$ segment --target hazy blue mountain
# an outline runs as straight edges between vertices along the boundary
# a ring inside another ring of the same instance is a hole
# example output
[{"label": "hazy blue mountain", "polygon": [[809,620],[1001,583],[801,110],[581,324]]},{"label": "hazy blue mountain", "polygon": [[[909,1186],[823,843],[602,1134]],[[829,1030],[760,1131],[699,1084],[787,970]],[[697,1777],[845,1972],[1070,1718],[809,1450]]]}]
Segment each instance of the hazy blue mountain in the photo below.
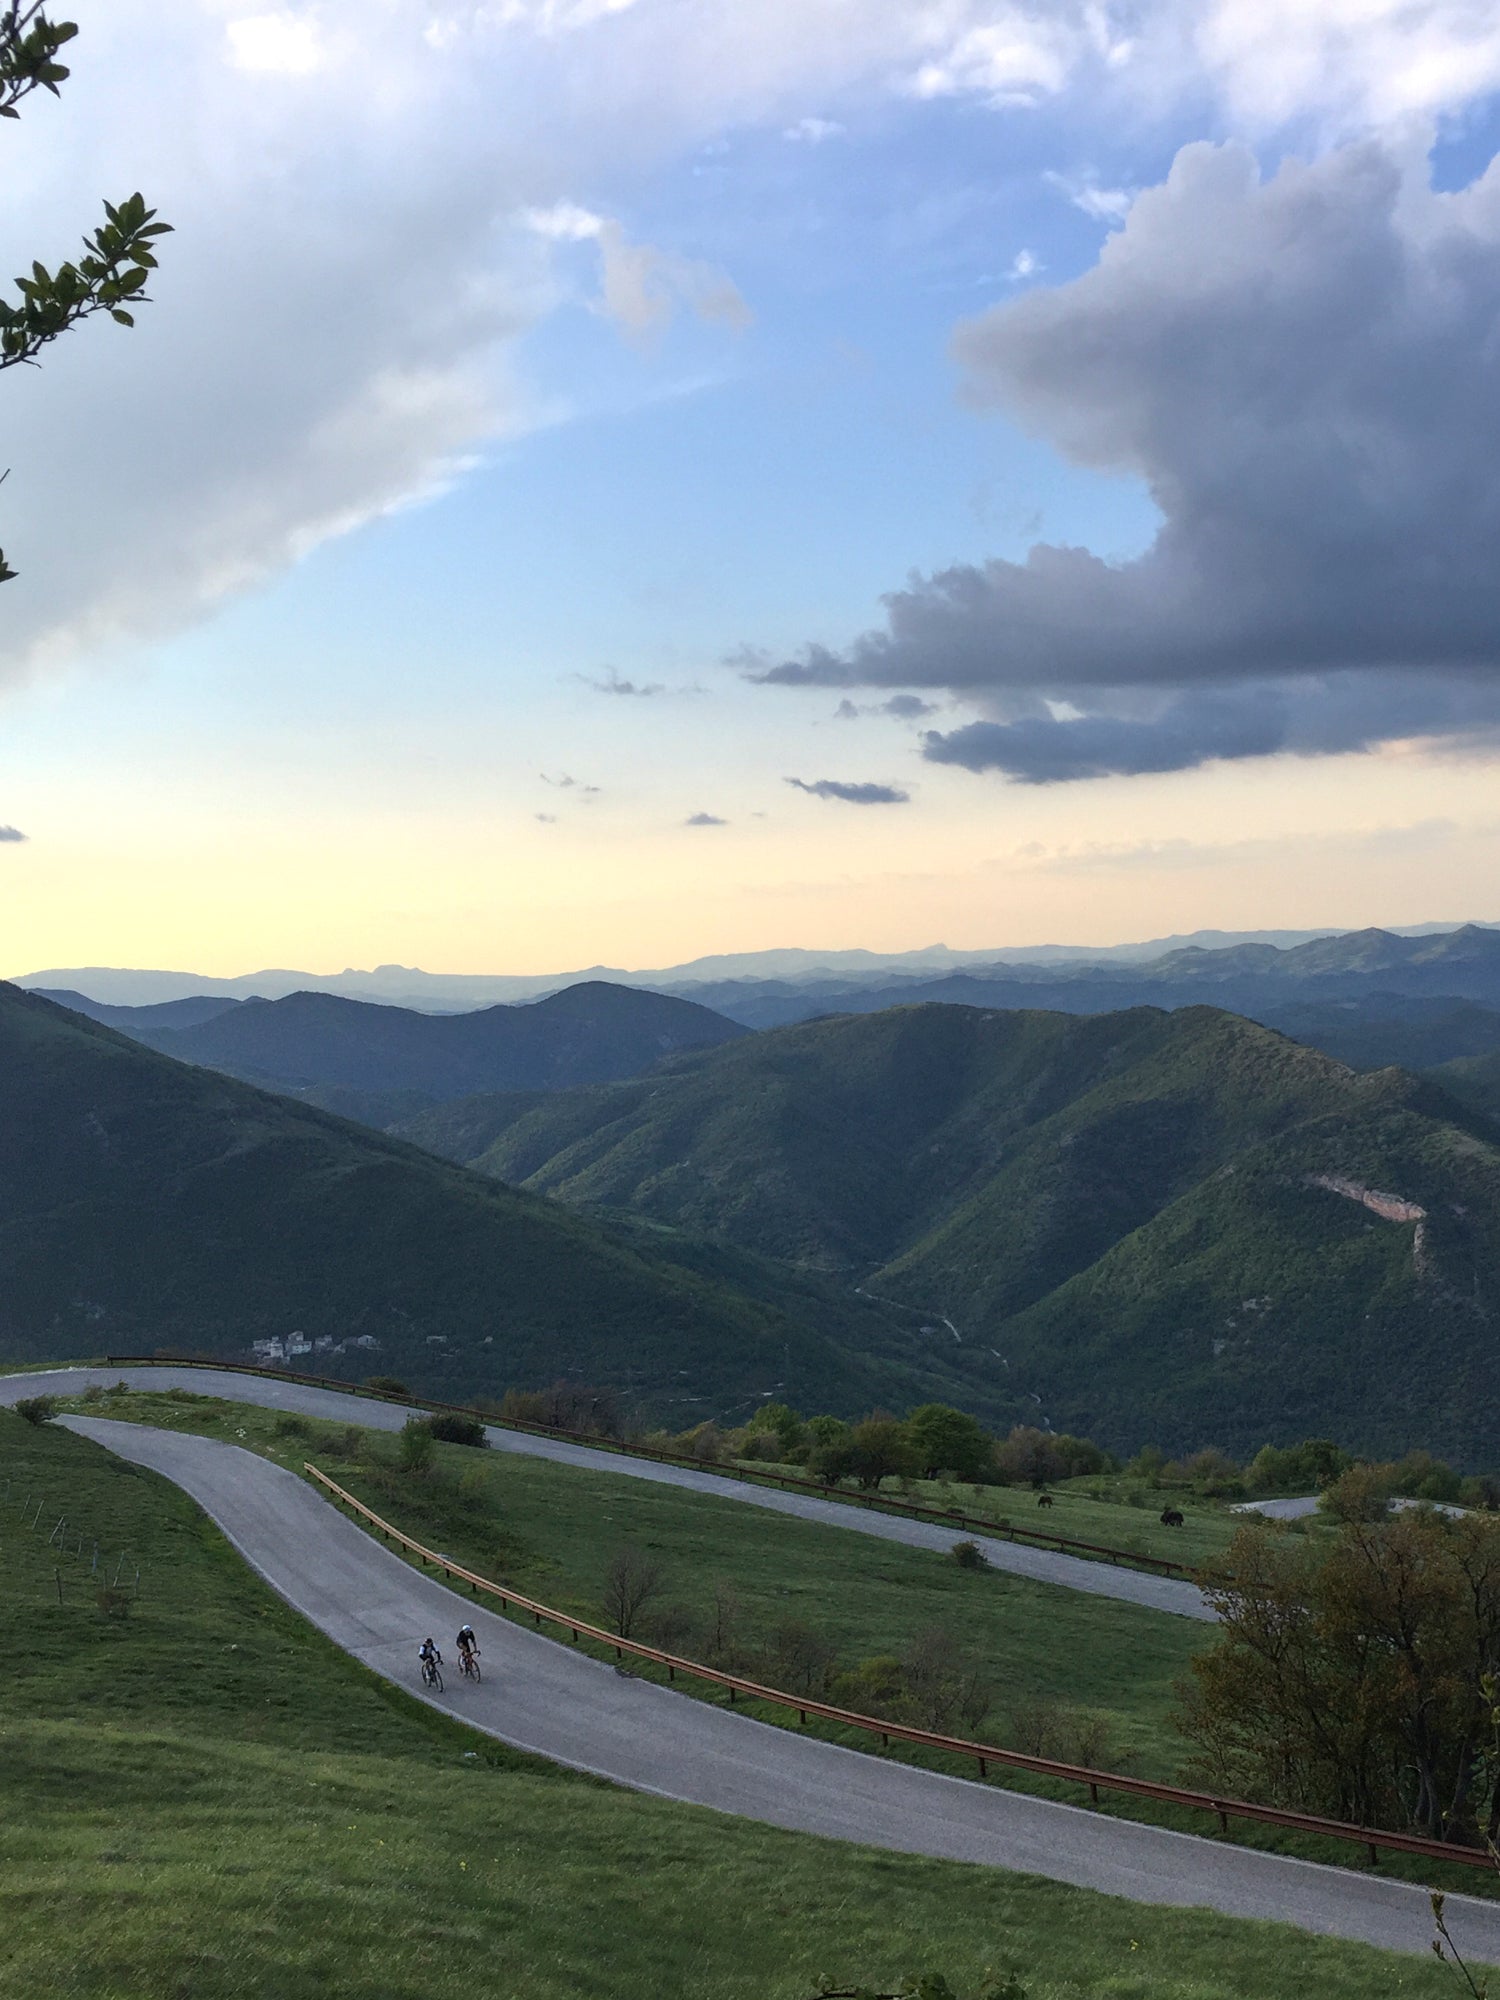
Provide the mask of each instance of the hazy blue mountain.
[{"label": "hazy blue mountain", "polygon": [[398,1094],[415,1093],[433,1101],[489,1089],[552,1089],[635,1074],[670,1054],[738,1039],[747,1030],[690,1001],[591,981],[527,1005],[489,1008],[465,1014],[434,1015],[315,993],[238,1003],[191,1027],[128,1026],[125,1030],[163,1053],[270,1087],[322,1097],[333,1109],[370,1112],[370,1104],[325,1096],[333,1089],[371,1096],[377,1118],[412,1108]]}]

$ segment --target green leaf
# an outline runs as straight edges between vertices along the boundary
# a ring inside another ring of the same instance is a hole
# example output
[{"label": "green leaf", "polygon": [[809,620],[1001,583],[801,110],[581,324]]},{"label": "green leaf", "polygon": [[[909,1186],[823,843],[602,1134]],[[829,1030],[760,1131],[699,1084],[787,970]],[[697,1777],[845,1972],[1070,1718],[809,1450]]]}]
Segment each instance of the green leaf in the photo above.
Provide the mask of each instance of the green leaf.
[{"label": "green leaf", "polygon": [[133,316],[123,308],[115,307],[110,309],[110,315],[116,322],[128,327],[133,327],[135,323]]}]

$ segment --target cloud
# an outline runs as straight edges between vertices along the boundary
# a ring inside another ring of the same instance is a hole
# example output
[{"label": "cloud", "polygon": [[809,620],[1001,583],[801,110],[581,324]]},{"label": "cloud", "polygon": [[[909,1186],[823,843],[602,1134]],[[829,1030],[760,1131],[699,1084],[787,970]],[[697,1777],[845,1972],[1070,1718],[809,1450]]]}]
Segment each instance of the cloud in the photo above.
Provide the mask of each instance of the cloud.
[{"label": "cloud", "polygon": [[532,817],[538,822],[547,825],[557,824],[557,815],[543,812],[536,812]]},{"label": "cloud", "polygon": [[1500,481],[1500,342],[1500,163],[1462,193],[1433,193],[1418,168],[1372,141],[1262,177],[1247,148],[1196,144],[1180,152],[1165,184],[1141,194],[1089,273],[1066,285],[1032,292],[961,327],[954,343],[976,405],[1002,409],[1082,465],[1144,480],[1163,518],[1153,545],[1137,560],[1111,563],[1086,549],[1039,543],[1023,561],[994,560],[917,578],[885,600],[886,623],[840,652],[817,646],[751,677],[780,683],[941,688],[978,706],[986,719],[924,739],[926,757],[1036,782],[1184,768],[1213,759],[1358,751],[1407,737],[1490,739],[1500,725]]},{"label": "cloud", "polygon": [[650,698],[664,695],[669,692],[665,685],[660,683],[641,683],[622,678],[611,667],[603,678],[581,676],[586,685],[598,692],[609,695],[636,698]]},{"label": "cloud", "polygon": [[583,783],[570,774],[560,773],[555,776],[543,772],[539,774],[543,783],[554,789],[574,791],[587,803],[601,794],[601,788],[596,785]]},{"label": "cloud", "polygon": [[1123,224],[1137,193],[1134,187],[1103,188],[1090,175],[1076,180],[1056,172],[1049,171],[1043,174],[1044,181],[1061,193],[1076,207],[1092,219],[1114,227]]},{"label": "cloud", "polygon": [[31,103],[21,126],[4,134],[11,239],[20,255],[63,256],[105,192],[140,186],[178,228],[136,333],[93,325],[49,351],[45,369],[7,377],[6,485],[0,538],[22,575],[6,589],[5,681],[114,643],[169,632],[392,510],[439,495],[501,441],[541,420],[514,367],[517,345],[558,301],[552,258],[570,244],[596,247],[603,309],[641,340],[682,309],[735,328],[748,308],[724,274],[675,251],[640,242],[575,191],[627,188],[733,129],[794,130],[803,106],[900,91],[1011,104],[1077,92],[1102,116],[1118,98],[1129,116],[1213,98],[1231,123],[1259,132],[1302,119],[1323,134],[1460,111],[1500,87],[1500,14],[1471,0],[1084,0],[923,0],[695,0],[689,32],[673,0],[382,0],[373,33],[369,0],[112,2],[88,9],[61,102]]},{"label": "cloud", "polygon": [[697,812],[688,817],[683,823],[685,827],[717,827],[729,824],[728,820],[706,812]]},{"label": "cloud", "polygon": [[1016,254],[1006,274],[1007,279],[1012,282],[1019,282],[1041,273],[1045,268],[1039,261],[1031,250],[1024,248]]},{"label": "cloud", "polygon": [[844,720],[858,719],[867,715],[884,715],[901,720],[914,720],[936,713],[938,706],[914,694],[904,693],[895,695],[879,703],[859,705],[846,698],[840,702],[835,712],[835,719]]},{"label": "cloud", "polygon": [[841,123],[814,116],[805,116],[784,130],[783,137],[789,141],[818,145],[832,138],[844,136],[846,129]]},{"label": "cloud", "polygon": [[844,782],[825,779],[810,782],[789,776],[784,782],[809,794],[825,800],[835,800],[857,805],[896,804],[909,802],[911,794],[894,786],[871,782]]},{"label": "cloud", "polygon": [[13,826],[0,825],[0,844],[9,843],[21,843],[26,841],[28,836]]},{"label": "cloud", "polygon": [[522,219],[532,232],[553,242],[574,243],[593,241],[598,247],[600,266],[599,310],[632,336],[639,338],[664,330],[679,307],[686,307],[702,319],[740,332],[754,320],[752,312],[731,280],[717,268],[629,238],[619,223],[566,200],[545,208],[524,210]]}]

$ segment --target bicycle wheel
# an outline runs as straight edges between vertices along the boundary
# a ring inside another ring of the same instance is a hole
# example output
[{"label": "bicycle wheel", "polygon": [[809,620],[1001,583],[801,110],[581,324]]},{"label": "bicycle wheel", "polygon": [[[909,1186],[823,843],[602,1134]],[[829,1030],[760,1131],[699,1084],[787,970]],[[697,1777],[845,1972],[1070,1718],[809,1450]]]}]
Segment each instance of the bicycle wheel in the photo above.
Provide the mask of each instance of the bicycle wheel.
[{"label": "bicycle wheel", "polygon": [[467,1670],[471,1678],[477,1683],[481,1682],[482,1678],[481,1670],[477,1661],[471,1661]]},{"label": "bicycle wheel", "polygon": [[442,1673],[439,1667],[434,1666],[432,1670],[431,1684],[436,1692],[440,1694],[444,1692],[444,1685]]}]

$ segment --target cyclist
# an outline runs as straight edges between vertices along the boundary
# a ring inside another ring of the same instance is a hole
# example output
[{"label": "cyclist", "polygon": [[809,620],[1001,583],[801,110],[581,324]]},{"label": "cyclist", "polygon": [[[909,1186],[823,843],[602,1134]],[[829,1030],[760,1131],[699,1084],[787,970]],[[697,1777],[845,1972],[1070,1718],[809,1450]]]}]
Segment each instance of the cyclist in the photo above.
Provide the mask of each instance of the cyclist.
[{"label": "cyclist", "polygon": [[428,1636],[419,1649],[419,1657],[425,1677],[430,1676],[433,1670],[441,1667],[442,1657],[432,1637]]},{"label": "cyclist", "polygon": [[480,1650],[472,1626],[465,1624],[458,1633],[456,1643],[461,1666],[467,1672],[479,1655]]}]

